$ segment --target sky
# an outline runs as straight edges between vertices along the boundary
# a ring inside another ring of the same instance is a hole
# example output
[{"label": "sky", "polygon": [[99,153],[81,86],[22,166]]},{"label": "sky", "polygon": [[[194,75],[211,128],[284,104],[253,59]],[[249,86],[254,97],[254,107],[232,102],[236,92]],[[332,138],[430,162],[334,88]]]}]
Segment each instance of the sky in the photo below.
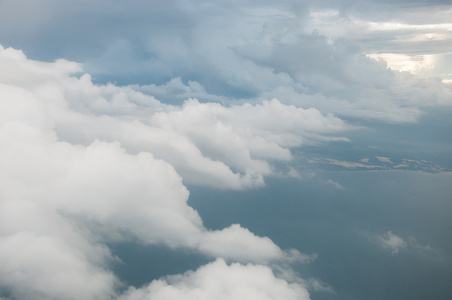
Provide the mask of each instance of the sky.
[{"label": "sky", "polygon": [[452,134],[452,5],[450,1],[300,0],[263,1],[151,0],[114,1],[0,0],[0,299],[90,299],[151,300],[232,299],[296,300],[452,299],[452,256]]}]

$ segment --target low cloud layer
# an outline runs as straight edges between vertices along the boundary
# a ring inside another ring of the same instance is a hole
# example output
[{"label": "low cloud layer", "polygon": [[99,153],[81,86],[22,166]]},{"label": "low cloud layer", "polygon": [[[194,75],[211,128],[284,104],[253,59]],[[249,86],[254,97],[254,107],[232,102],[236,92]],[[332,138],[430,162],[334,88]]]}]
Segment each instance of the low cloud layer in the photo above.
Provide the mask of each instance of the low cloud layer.
[{"label": "low cloud layer", "polygon": [[293,283],[289,284],[284,280],[276,278],[270,268],[264,266],[244,265],[237,264],[227,265],[223,260],[219,259],[214,262],[200,268],[194,272],[188,272],[182,275],[172,276],[151,282],[148,286],[138,289],[133,288],[127,291],[120,299],[123,300],[136,300],[147,299],[166,300],[175,299],[192,300],[199,299],[203,300],[214,299],[234,300],[241,299],[250,299],[301,300],[310,299],[305,287],[298,283]]},{"label": "low cloud layer", "polygon": [[[299,279],[290,264],[309,262],[317,257],[304,255],[295,249],[282,249],[270,238],[256,234],[234,220],[209,229],[197,211],[189,205],[190,187],[232,191],[252,191],[263,188],[271,177],[305,179],[324,169],[359,170],[448,172],[450,147],[448,110],[452,108],[450,4],[445,1],[292,1],[223,1],[138,0],[129,3],[77,0],[66,2],[46,0],[36,4],[26,0],[0,1],[0,114],[0,298],[11,299],[238,299],[310,299],[307,290],[334,290],[315,279]],[[144,287],[129,287],[111,270],[117,260],[110,245],[125,242],[192,251],[214,261],[193,271],[148,282]],[[409,249],[432,254],[435,248],[389,232],[371,239],[394,255]],[[318,180],[334,198],[354,190],[355,183],[330,174]],[[297,238],[328,236],[321,222],[325,209],[318,217],[309,210],[302,228],[319,230],[322,234],[297,234]],[[362,187],[379,187],[369,180]],[[354,295],[346,291],[337,297]],[[352,135],[365,128],[367,133]],[[407,143],[396,143],[401,136]]]},{"label": "low cloud layer", "polygon": [[[132,239],[145,244],[163,244],[173,248],[190,248],[212,257],[221,257],[231,261],[250,262],[266,264],[272,261],[302,261],[306,258],[296,251],[284,252],[267,237],[260,237],[237,224],[215,231],[206,229],[198,213],[187,204],[189,193],[182,181],[225,188],[239,189],[264,185],[264,176],[273,174],[272,161],[288,162],[291,158],[290,147],[329,138],[323,134],[339,132],[347,127],[344,122],[332,116],[323,116],[316,110],[302,110],[273,100],[260,105],[224,106],[217,104],[202,104],[195,100],[189,100],[181,107],[164,105],[155,99],[126,88],[93,85],[86,74],[79,79],[68,74],[80,70],[77,64],[66,61],[51,63],[29,61],[19,50],[1,49],[0,64],[5,67],[0,75],[1,119],[0,128],[1,230],[0,255],[3,262],[0,274],[3,289],[14,298],[29,299],[71,299],[75,297],[90,299],[115,297],[120,282],[107,267],[115,260],[107,246],[106,242],[119,242]],[[249,276],[247,269],[266,267],[227,266],[218,262],[206,270],[219,266],[220,272],[237,269],[245,277]],[[283,289],[288,287],[286,282],[270,275],[263,280],[273,281]],[[268,299],[278,299],[272,291]],[[288,288],[290,296],[297,293]]]},{"label": "low cloud layer", "polygon": [[[177,172],[189,183],[225,188],[240,189],[264,185],[264,176],[273,174],[272,161],[287,161],[291,159],[290,147],[322,141],[345,140],[335,135],[348,128],[343,121],[331,115],[324,116],[316,109],[305,109],[284,105],[275,99],[254,105],[249,104],[226,106],[214,103],[201,103],[194,99],[187,100],[182,107],[163,104],[153,97],[135,91],[129,87],[117,87],[113,85],[98,86],[92,83],[88,74],[78,78],[70,76],[70,72],[80,71],[80,66],[72,62],[60,61],[53,63],[44,63],[28,60],[19,50],[3,49],[1,62],[7,71],[2,76],[4,98],[21,98],[22,102],[20,109],[14,108],[13,100],[9,100],[8,110],[17,109],[26,123],[55,130],[59,140],[74,144],[88,145],[97,139],[112,142],[118,141],[129,153],[150,152],[158,159],[163,159],[175,167]],[[5,118],[15,115],[4,109]]]}]

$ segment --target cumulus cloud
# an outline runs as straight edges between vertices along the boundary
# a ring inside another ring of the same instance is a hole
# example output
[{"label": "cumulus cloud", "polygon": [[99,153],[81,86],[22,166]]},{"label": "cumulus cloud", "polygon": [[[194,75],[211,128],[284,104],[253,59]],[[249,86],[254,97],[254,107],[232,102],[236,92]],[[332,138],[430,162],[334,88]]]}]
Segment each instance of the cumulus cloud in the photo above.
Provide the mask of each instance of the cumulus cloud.
[{"label": "cumulus cloud", "polygon": [[283,104],[275,99],[254,105],[249,104],[226,106],[214,103],[201,103],[195,99],[187,100],[182,107],[163,104],[151,96],[140,93],[129,87],[119,87],[112,85],[94,85],[89,75],[84,75],[79,78],[71,77],[70,72],[80,71],[78,64],[63,61],[44,63],[28,60],[21,52],[10,49],[3,49],[2,64],[14,71],[2,75],[5,97],[11,99],[15,96],[25,98],[29,105],[42,106],[41,113],[36,113],[34,118],[40,118],[56,131],[59,139],[66,142],[87,145],[98,139],[113,142],[119,141],[129,153],[149,152],[159,159],[163,159],[175,167],[178,173],[189,183],[225,188],[240,189],[264,185],[264,176],[274,174],[272,161],[288,161],[292,158],[289,148],[306,143],[325,141],[344,140],[334,135],[348,128],[343,121],[331,115],[324,116],[316,109],[304,109]]},{"label": "cumulus cloud", "polygon": [[227,265],[223,260],[219,259],[195,271],[191,271],[181,275],[171,276],[158,280],[152,282],[147,286],[138,289],[134,288],[129,289],[120,299],[123,300],[130,300],[153,299],[159,300],[174,299],[222,299],[226,300],[249,299],[264,299],[268,300],[279,299],[309,299],[309,295],[305,287],[298,283],[289,283],[284,280],[275,277],[270,268],[264,266],[233,264]]},{"label": "cumulus cloud", "polygon": [[400,249],[406,247],[406,243],[403,239],[389,231],[383,235],[377,237],[379,244],[384,248],[390,251],[394,254],[398,253]]},{"label": "cumulus cloud", "polygon": [[2,198],[0,217],[0,258],[1,262],[0,281],[0,294],[7,291],[13,299],[73,299],[80,298],[89,299],[108,298],[112,297],[119,282],[113,274],[104,267],[114,259],[107,247],[91,242],[77,227],[72,225],[66,220],[53,210],[47,208],[34,201],[20,200],[11,200],[7,201]]},{"label": "cumulus cloud", "polygon": [[[327,133],[335,133],[346,127],[344,122],[332,116],[324,116],[315,110],[305,110],[283,105],[277,99],[257,105],[227,107],[217,104],[202,104],[195,100],[189,100],[181,107],[164,105],[154,98],[127,88],[93,85],[89,76],[71,77],[70,73],[81,71],[78,64],[65,61],[46,63],[28,60],[21,51],[0,48],[0,64],[5,67],[0,74],[0,225],[1,290],[16,299],[70,299],[81,297],[85,299],[114,298],[121,283],[108,268],[114,258],[105,243],[132,239],[145,244],[161,244],[174,248],[187,247],[211,257],[221,257],[230,261],[262,263],[306,261],[306,257],[296,251],[283,251],[268,238],[258,236],[238,224],[219,230],[207,230],[197,212],[187,204],[189,193],[183,182],[193,176],[193,182],[225,188],[243,188],[263,184],[263,176],[272,174],[271,160],[288,161],[292,158],[288,146],[299,146],[305,140],[313,140]],[[281,123],[274,129],[264,123],[265,118],[274,124]],[[278,132],[290,131],[288,136],[278,137]],[[275,280],[283,286],[287,283],[270,276],[270,281]],[[239,121],[249,116],[249,121]],[[255,266],[260,270],[267,268]]]},{"label": "cumulus cloud", "polygon": [[220,231],[213,231],[206,233],[205,240],[200,246],[200,249],[205,252],[215,254],[218,256],[229,258],[228,257],[236,258],[245,256],[249,260],[264,261],[270,257],[271,258],[282,257],[282,252],[270,239],[266,238],[263,239],[254,235],[246,229],[237,224],[235,224]]},{"label": "cumulus cloud", "polygon": [[[211,239],[217,234],[221,235],[226,232],[204,232],[200,216],[187,203],[189,191],[183,186],[181,178],[167,162],[156,159],[149,152],[141,152],[135,155],[128,154],[119,144],[96,141],[87,146],[75,145],[58,141],[52,129],[47,131],[17,122],[8,122],[2,125],[0,137],[3,146],[1,150],[1,163],[2,195],[4,199],[30,200],[63,213],[91,219],[111,227],[111,230],[125,231],[148,243],[163,242],[171,246],[188,246],[203,249],[205,243],[212,244]],[[267,239],[262,240],[264,244],[259,244],[262,239],[236,225],[233,231],[227,234],[229,242],[245,243],[250,242],[244,249],[252,249],[256,246],[263,251],[261,257],[277,258],[281,253],[278,247]],[[221,256],[221,247],[216,247],[217,251],[210,248],[207,253]]]},{"label": "cumulus cloud", "polygon": [[[447,54],[450,48],[450,11],[442,9],[438,2],[433,5],[423,3],[405,4],[404,11],[389,9],[400,5],[395,3],[381,5],[372,1],[348,3],[324,1],[296,4],[292,1],[266,2],[247,1],[239,4],[218,1],[214,4],[196,1],[165,1],[165,5],[158,5],[153,1],[135,1],[134,5],[118,4],[98,4],[88,12],[83,10],[85,0],[78,0],[67,6],[52,1],[52,9],[46,10],[51,29],[29,15],[37,8],[18,4],[23,1],[6,1],[2,3],[2,28],[22,28],[26,34],[19,35],[9,30],[0,30],[0,37],[11,45],[26,45],[35,39],[55,39],[56,57],[68,57],[83,62],[85,67],[103,82],[121,80],[123,84],[136,84],[139,79],[144,86],[136,88],[145,93],[156,96],[170,103],[179,103],[188,98],[198,98],[203,101],[261,101],[277,98],[284,104],[294,104],[299,107],[314,107],[323,113],[383,122],[397,123],[417,121],[426,107],[451,105],[451,90],[438,79],[415,76],[410,73],[390,70],[385,62],[375,60],[366,55],[396,54],[408,57],[408,63],[433,55],[435,64],[425,76],[448,75],[448,68],[443,66],[450,64]],[[52,60],[47,49],[38,47],[44,43],[35,43],[31,50],[39,57]],[[85,25],[77,23],[79,35],[67,39],[68,28],[73,28],[73,22],[80,19],[87,20]],[[19,18],[9,18],[20,7],[25,23]],[[408,53],[409,49],[415,49],[423,53]],[[413,21],[431,19],[426,24]],[[102,27],[92,24],[109,24]],[[390,12],[391,18],[385,17]]]},{"label": "cumulus cloud", "polygon": [[[450,48],[450,25],[450,11],[442,12],[435,1],[427,24],[414,24],[409,14],[418,15],[425,8],[424,1],[416,1],[404,16],[367,15],[374,8],[390,7],[366,0],[363,6],[323,1],[302,4],[291,1],[159,1],[135,1],[131,4],[79,0],[66,3],[50,0],[38,5],[22,0],[0,2],[0,39],[10,45],[24,47],[33,57],[48,61],[64,57],[84,64],[61,59],[51,63],[28,59],[21,51],[0,47],[0,257],[0,283],[3,295],[21,299],[117,298],[118,280],[107,267],[114,258],[105,243],[130,239],[147,244],[159,243],[171,247],[188,247],[209,256],[232,261],[263,263],[279,260],[290,262],[310,260],[295,251],[283,251],[268,238],[258,236],[237,224],[218,230],[206,229],[198,213],[187,204],[189,193],[184,183],[239,190],[264,186],[266,177],[281,173],[277,166],[292,161],[291,147],[349,140],[339,135],[349,127],[340,117],[393,123],[416,122],[426,108],[451,105],[451,89],[439,79],[421,77],[411,73],[390,70],[391,63],[374,59],[390,54],[410,60],[422,57],[428,70],[438,76],[440,62],[447,62],[443,51]],[[308,297],[304,286],[276,278],[266,266],[230,264],[219,260],[196,271],[156,281],[141,289],[129,289],[124,298],[160,297],[199,298],[257,297],[278,300],[277,291],[287,299]],[[407,245],[405,240],[389,232],[378,238],[379,243],[394,254]],[[350,168],[383,169],[388,167],[373,164],[326,159],[313,161]],[[430,167],[419,161],[403,160],[397,165],[398,170],[407,166]],[[207,280],[216,279],[234,293],[226,295]],[[313,12],[312,7],[333,6],[330,12]],[[407,45],[423,53],[407,53]],[[290,169],[289,176],[299,176],[298,170]],[[325,28],[326,19],[335,26]],[[121,83],[94,84],[117,80]],[[427,246],[414,246],[426,252]],[[336,182],[328,181],[332,185],[341,188]]]},{"label": "cumulus cloud", "polygon": [[442,1],[427,2],[419,1],[385,3],[373,1],[348,2],[346,6],[340,1],[336,3],[330,2],[326,8],[316,3],[312,9],[307,24],[308,28],[315,30],[326,37],[331,41],[342,39],[352,40],[361,47],[361,51],[371,57],[386,63],[388,67],[394,70],[412,73],[427,77],[439,77],[444,84],[451,80],[451,74],[447,71],[451,65],[450,57],[451,35],[451,12],[447,3]]},{"label": "cumulus cloud", "polygon": [[205,87],[196,81],[188,81],[185,85],[180,76],[176,77],[161,85],[152,84],[142,85],[131,85],[132,88],[145,94],[153,96],[163,102],[173,104],[182,104],[186,100],[190,98],[195,98],[203,102],[227,102],[230,98],[223,96],[208,93]]}]

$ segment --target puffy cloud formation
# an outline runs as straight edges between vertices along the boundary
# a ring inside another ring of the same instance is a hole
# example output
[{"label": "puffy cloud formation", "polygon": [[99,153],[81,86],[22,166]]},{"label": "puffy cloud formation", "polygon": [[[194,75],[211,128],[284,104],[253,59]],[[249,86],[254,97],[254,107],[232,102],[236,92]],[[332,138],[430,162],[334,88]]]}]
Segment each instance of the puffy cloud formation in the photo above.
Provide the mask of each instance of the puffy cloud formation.
[{"label": "puffy cloud formation", "polygon": [[[346,117],[357,123],[371,121],[393,123],[416,122],[426,109],[451,105],[451,87],[444,84],[450,77],[450,11],[442,6],[446,1],[308,1],[244,1],[162,0],[124,2],[75,0],[68,2],[45,0],[38,4],[25,0],[0,1],[0,39],[5,45],[23,49],[36,60],[27,59],[21,51],[0,48],[0,296],[19,299],[100,299],[119,298],[118,281],[108,264],[115,259],[106,244],[128,239],[147,244],[163,244],[169,247],[186,247],[206,255],[244,263],[265,264],[280,260],[287,262],[308,260],[296,251],[283,251],[268,238],[258,236],[237,224],[216,231],[205,228],[198,213],[186,204],[190,194],[184,184],[239,190],[262,187],[266,177],[287,173],[297,177],[296,170],[285,171],[285,164],[292,159],[291,147],[346,139],[337,135],[350,127],[340,119]],[[266,266],[227,264],[219,260],[195,272],[154,282],[151,289],[130,289],[124,297],[171,293],[222,298],[222,292],[208,287],[201,289],[208,273],[214,278],[226,278],[236,270],[248,285],[234,295],[254,295],[261,283],[252,283],[253,276],[265,283],[263,293],[270,299],[276,298],[269,289],[273,287],[288,298],[307,298],[304,287],[275,278]],[[440,167],[416,159],[398,159],[384,152],[362,156],[373,158],[354,163],[351,158],[315,159],[311,161],[357,169],[416,169],[441,171]],[[428,247],[411,243],[388,232],[379,238],[380,244],[395,253],[407,245],[429,252]],[[335,181],[327,180],[327,184],[342,189]],[[388,161],[375,160],[375,156],[392,158]],[[47,63],[61,57],[69,59]]]},{"label": "puffy cloud formation", "polygon": [[[190,97],[205,101],[251,100],[260,102],[275,98],[285,104],[316,108],[325,114],[392,123],[416,122],[427,107],[451,105],[451,89],[441,81],[450,80],[451,14],[440,2],[411,1],[403,4],[371,1],[322,1],[308,2],[287,0],[275,2],[269,1],[216,2],[202,1],[134,1],[133,5],[100,1],[85,11],[86,0],[73,1],[70,5],[51,1],[45,9],[32,6],[22,0],[2,2],[0,8],[0,37],[10,45],[30,48],[35,57],[52,60],[56,57],[64,57],[83,62],[87,71],[103,82],[118,80],[124,84],[144,83],[138,90],[171,103],[179,103]],[[397,68],[411,72],[392,71],[388,66],[394,66],[390,57],[402,57],[403,63],[411,68]],[[46,23],[35,17],[37,10],[46,14]],[[51,40],[53,45],[51,54],[42,40]],[[75,26],[78,31],[69,38],[67,32],[72,32]],[[17,34],[8,28],[17,28],[22,34]],[[412,76],[416,72],[431,78]],[[424,67],[420,66],[420,61],[425,61]]]},{"label": "puffy cloud formation", "polygon": [[220,259],[200,268],[194,272],[188,272],[182,275],[172,276],[151,282],[148,286],[139,289],[131,288],[119,299],[124,300],[140,300],[149,299],[162,300],[179,299],[188,300],[195,299],[204,300],[211,299],[234,300],[256,299],[271,300],[300,300],[309,299],[309,295],[303,285],[296,283],[289,284],[285,281],[275,277],[270,268],[263,266],[233,264],[228,265]]},{"label": "puffy cloud formation", "polygon": [[[0,295],[4,296],[8,295],[13,299],[75,299],[79,298],[88,299],[108,299],[113,297],[119,282],[113,274],[105,268],[113,258],[108,248],[96,242],[92,235],[87,236],[78,227],[73,225],[55,211],[45,207],[40,202],[21,200],[6,200],[2,198],[0,217],[0,259],[1,263],[0,280]],[[2,189],[6,188],[2,184]]]},{"label": "puffy cloud formation", "polygon": [[[60,141],[88,145],[98,139],[111,142],[119,142],[129,153],[150,152],[157,158],[169,162],[187,182],[224,188],[240,189],[264,185],[263,177],[275,173],[270,161],[287,161],[291,159],[289,148],[302,144],[341,139],[330,135],[348,128],[343,121],[331,115],[324,116],[316,109],[305,109],[284,105],[275,99],[254,105],[249,104],[226,106],[214,103],[201,103],[194,99],[186,101],[182,107],[163,104],[154,98],[136,91],[129,87],[118,87],[111,84],[103,86],[93,85],[88,74],[79,78],[71,77],[70,72],[80,71],[80,65],[66,61],[58,61],[54,63],[43,63],[29,60],[19,51],[3,48],[1,62],[5,71],[1,75],[2,83],[6,85],[2,90],[9,102],[8,107],[12,110],[17,101],[11,99],[20,97],[25,104],[21,113],[34,114],[33,116],[24,115],[23,119],[36,125],[54,129]],[[5,110],[6,119],[15,116]]]},{"label": "puffy cloud formation", "polygon": [[[107,299],[116,297],[119,281],[107,267],[114,259],[105,243],[131,239],[147,244],[163,244],[169,247],[187,247],[212,257],[220,257],[232,261],[263,263],[278,261],[304,261],[305,257],[296,251],[284,252],[268,238],[258,236],[237,224],[217,231],[206,230],[198,213],[187,204],[189,193],[182,180],[225,188],[243,188],[263,184],[263,175],[272,175],[271,160],[287,161],[291,159],[289,147],[326,138],[323,134],[336,132],[346,127],[342,121],[332,116],[322,116],[317,110],[305,110],[283,105],[276,100],[253,106],[249,105],[224,107],[218,104],[202,104],[195,100],[189,100],[181,107],[165,105],[153,98],[127,88],[93,85],[87,74],[78,79],[69,75],[80,70],[79,65],[64,60],[48,63],[27,60],[20,51],[0,48],[0,55],[0,190],[0,282],[2,293],[18,299]],[[218,262],[206,269],[219,268],[217,275],[236,270],[245,277],[264,271],[264,279],[294,296],[297,292],[280,279],[276,279],[266,267],[234,265],[230,267]],[[248,293],[254,294],[256,288],[252,283]],[[274,123],[275,130],[263,120]],[[288,136],[279,136],[278,132],[286,132]],[[278,299],[270,292],[269,299]]]},{"label": "puffy cloud formation", "polygon": [[378,236],[378,241],[382,247],[387,249],[390,250],[393,254],[397,254],[402,247],[403,249],[406,245],[406,242],[401,238],[390,231],[381,236]]}]

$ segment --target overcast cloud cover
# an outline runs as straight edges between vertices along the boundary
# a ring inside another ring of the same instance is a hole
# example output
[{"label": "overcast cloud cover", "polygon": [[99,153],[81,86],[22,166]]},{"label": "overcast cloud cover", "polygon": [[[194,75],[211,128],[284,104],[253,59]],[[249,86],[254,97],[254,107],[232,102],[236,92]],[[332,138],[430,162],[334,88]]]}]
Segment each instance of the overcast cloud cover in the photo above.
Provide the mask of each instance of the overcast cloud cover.
[{"label": "overcast cloud cover", "polygon": [[[45,1],[5,0],[0,2],[0,299],[420,299],[450,299],[452,269],[451,212],[452,90],[452,6],[446,1],[194,1]],[[167,253],[153,256],[150,249],[165,248]],[[150,272],[145,267],[154,261],[162,262]],[[128,263],[127,256],[134,254],[139,265]],[[182,263],[168,260],[170,253],[181,258]],[[177,263],[178,273],[169,273]]]}]

